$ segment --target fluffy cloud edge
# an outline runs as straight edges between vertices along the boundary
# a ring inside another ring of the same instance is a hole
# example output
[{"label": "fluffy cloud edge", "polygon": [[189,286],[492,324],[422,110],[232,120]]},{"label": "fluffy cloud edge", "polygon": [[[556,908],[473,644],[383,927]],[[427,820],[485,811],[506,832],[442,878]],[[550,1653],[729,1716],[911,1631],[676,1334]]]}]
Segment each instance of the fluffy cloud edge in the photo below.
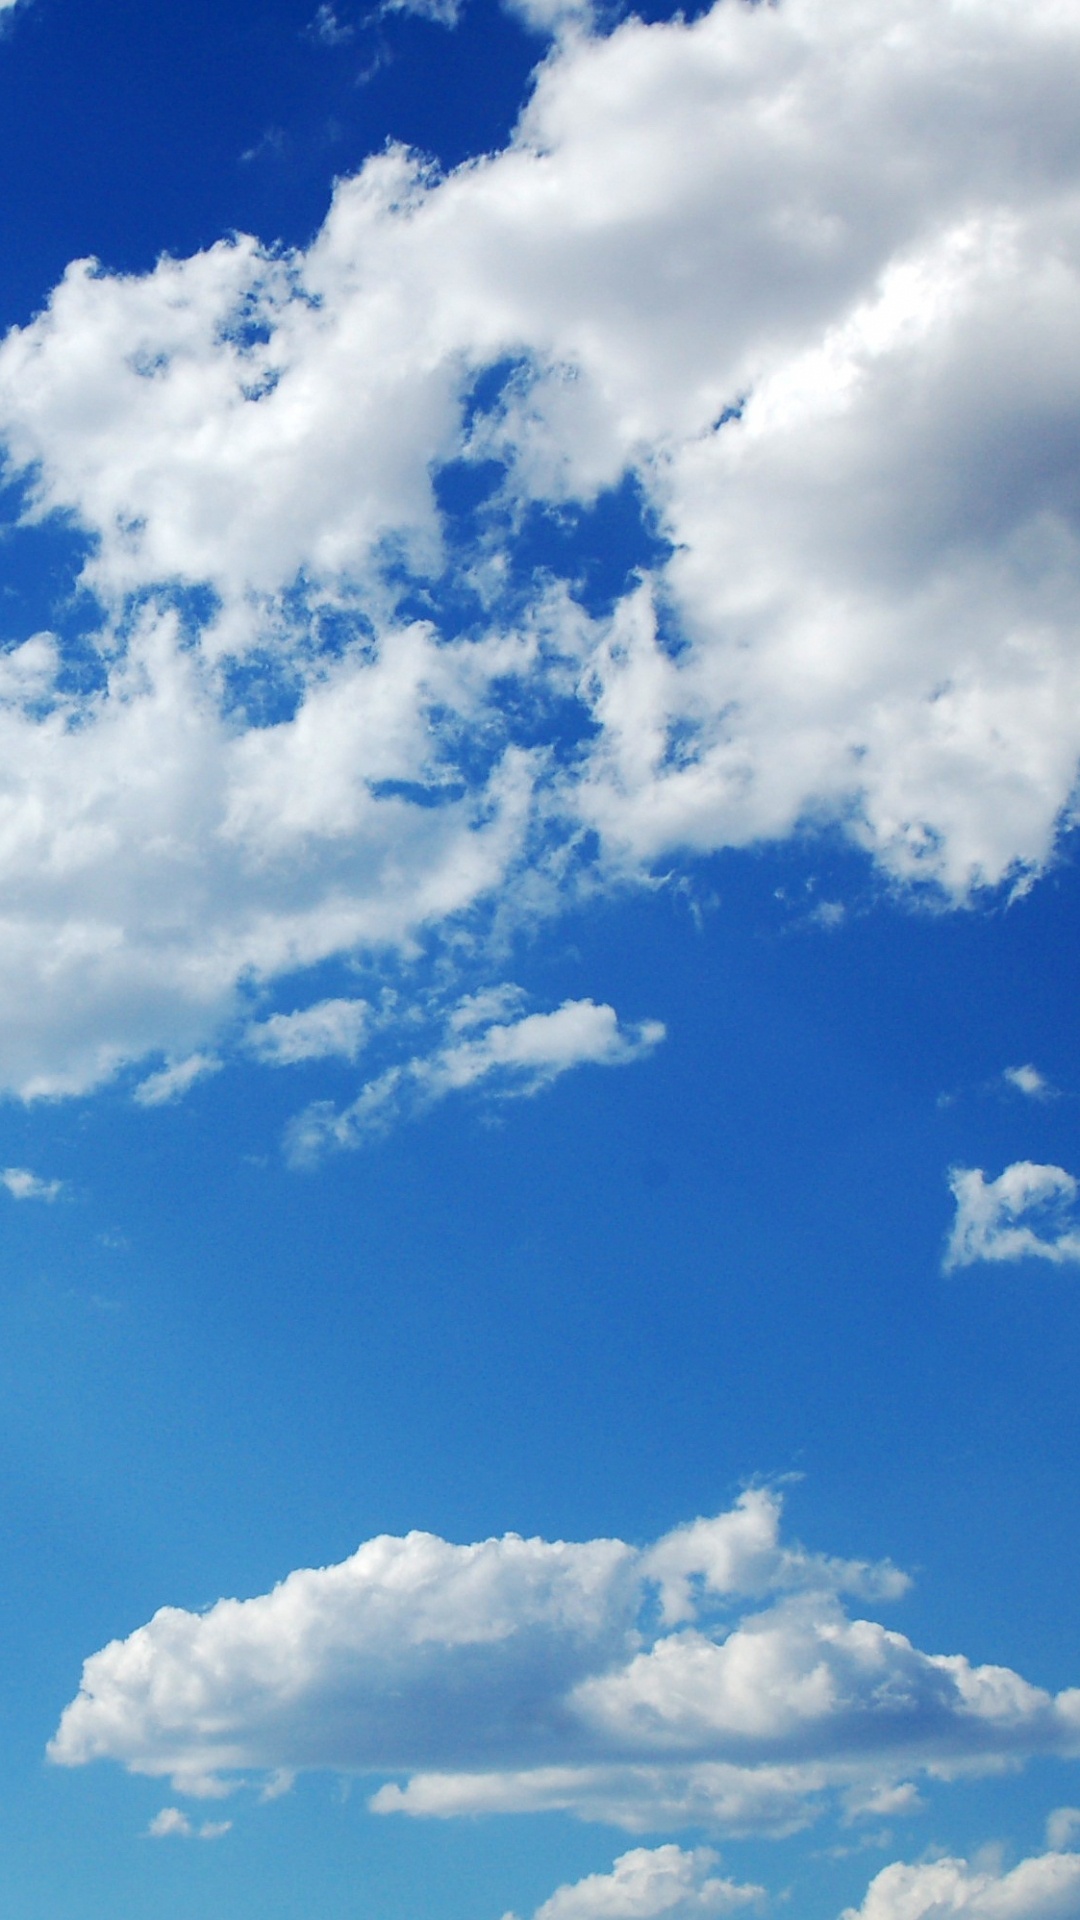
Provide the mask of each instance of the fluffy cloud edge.
[{"label": "fluffy cloud edge", "polygon": [[947,1273],[980,1263],[1001,1263],[1033,1258],[1059,1265],[1080,1263],[1080,1225],[1074,1216],[1079,1189],[1075,1177],[1057,1165],[1021,1161],[1010,1164],[996,1179],[987,1180],[983,1169],[954,1167],[948,1179],[956,1204],[956,1212],[944,1255],[943,1270]]},{"label": "fluffy cloud edge", "polygon": [[[88,535],[87,584],[101,596],[100,687],[72,693],[57,635],[31,635],[0,662],[1,877],[20,910],[0,924],[0,1065],[4,1085],[27,1094],[83,1091],[154,1052],[179,1065],[216,1042],[244,993],[331,958],[413,950],[482,917],[537,921],[603,887],[651,880],[663,864],[837,824],[897,884],[960,901],[1043,870],[1071,817],[1080,734],[1075,632],[1080,550],[1071,477],[1080,283],[1073,217],[1080,32],[1057,0],[979,8],[953,0],[902,0],[888,20],[867,0],[792,0],[782,8],[718,6],[694,19],[566,32],[547,59],[508,147],[444,176],[397,148],[341,183],[315,242],[288,256],[243,237],[128,278],[75,262],[40,316],[0,345],[0,433],[29,487],[28,518],[64,513]],[[579,516],[629,485],[657,539],[602,608],[581,597],[576,557],[522,581],[515,530],[530,513]],[[439,502],[438,477],[488,458],[503,478],[471,533]],[[464,634],[449,604],[467,588],[474,617]],[[403,578],[427,617],[404,617]],[[477,379],[507,375],[481,405]]]},{"label": "fluffy cloud edge", "polygon": [[179,1793],[223,1792],[251,1777],[318,1769],[412,1776],[380,1785],[369,1802],[375,1812],[446,1818],[478,1813],[562,1810],[636,1831],[695,1826],[718,1832],[790,1833],[839,1803],[849,1812],[918,1804],[910,1782],[1080,1751],[1080,1691],[1051,1696],[1004,1667],[972,1667],[961,1655],[924,1655],[901,1634],[843,1611],[841,1591],[901,1594],[895,1568],[834,1560],[781,1542],[779,1495],[758,1487],[725,1513],[678,1528],[644,1550],[615,1539],[570,1543],[506,1536],[461,1548],[426,1534],[372,1539],[341,1565],[296,1571],[265,1596],[219,1602],[201,1616],[166,1607],[135,1633],[91,1656],[48,1752],[69,1767],[107,1757],[138,1773],[170,1776]]},{"label": "fluffy cloud edge", "polygon": [[1076,1920],[1080,1913],[1080,1854],[1053,1852],[1027,1858],[1007,1872],[976,1866],[961,1858],[945,1858],[914,1865],[893,1862],[875,1876],[859,1909],[847,1908],[840,1920],[951,1920],[951,1916],[962,1916],[964,1920]]}]

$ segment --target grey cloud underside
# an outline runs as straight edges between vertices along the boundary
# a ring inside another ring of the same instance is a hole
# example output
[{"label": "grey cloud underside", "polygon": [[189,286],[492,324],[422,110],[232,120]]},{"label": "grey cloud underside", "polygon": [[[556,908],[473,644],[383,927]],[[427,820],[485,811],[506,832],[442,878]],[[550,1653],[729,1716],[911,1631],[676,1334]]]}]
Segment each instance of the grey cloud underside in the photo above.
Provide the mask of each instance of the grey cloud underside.
[{"label": "grey cloud underside", "polygon": [[[155,1049],[180,1062],[244,1014],[243,993],[341,954],[405,953],[466,918],[535,919],[595,886],[637,879],[672,859],[836,820],[899,883],[927,883],[954,899],[1046,865],[1071,806],[1080,738],[1076,433],[1080,418],[1080,20],[1063,0],[792,0],[767,9],[726,2],[698,21],[567,36],[544,65],[511,147],[441,179],[401,150],[378,156],[342,186],[309,250],[285,256],[243,238],[132,278],[76,262],[40,317],[0,347],[0,432],[35,515],[66,514],[90,541],[83,579],[101,606],[96,683],[73,683],[62,638],[17,634],[0,662],[0,1080],[26,1093],[80,1090]],[[643,518],[644,574],[599,597],[584,590],[592,511],[629,479]],[[538,524],[580,531],[537,572],[528,543]],[[472,475],[480,490],[465,513],[446,489]]]},{"label": "grey cloud underside", "polygon": [[692,1824],[733,1831],[790,1832],[841,1795],[854,1814],[914,1774],[1014,1764],[1035,1753],[1072,1754],[1080,1744],[1080,1693],[1051,1696],[1007,1670],[919,1652],[902,1634],[847,1615],[839,1594],[898,1598],[906,1583],[893,1567],[838,1562],[782,1544],[776,1496],[757,1490],[720,1517],[677,1530],[643,1552],[614,1539],[572,1545],[508,1537],[459,1548],[427,1534],[370,1541],[341,1566],[295,1572],[271,1593],[248,1601],[223,1600],[201,1616],[166,1607],[146,1626],[87,1660],[79,1695],[65,1711],[50,1754],[67,1766],[110,1757],[137,1772],[171,1776],[178,1791],[213,1792],[239,1772],[329,1768],[413,1776],[382,1785],[371,1802],[377,1812],[437,1816],[557,1808],[643,1830]]}]

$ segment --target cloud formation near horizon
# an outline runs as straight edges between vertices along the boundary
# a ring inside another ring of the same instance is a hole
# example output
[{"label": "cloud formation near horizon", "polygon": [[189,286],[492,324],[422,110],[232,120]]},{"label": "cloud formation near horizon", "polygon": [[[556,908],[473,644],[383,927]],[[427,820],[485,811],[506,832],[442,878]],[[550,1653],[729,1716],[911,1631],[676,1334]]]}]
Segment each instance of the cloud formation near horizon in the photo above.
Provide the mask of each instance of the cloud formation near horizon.
[{"label": "cloud formation near horizon", "polygon": [[372,1539],[341,1565],[294,1572],[270,1593],[248,1601],[224,1600],[200,1615],[165,1607],[145,1626],[86,1660],[79,1695],[65,1710],[49,1755],[64,1766],[107,1757],[191,1794],[226,1791],[250,1771],[278,1774],[321,1768],[410,1776],[380,1785],[370,1804],[376,1812],[434,1816],[561,1809],[640,1831],[693,1825],[732,1832],[790,1833],[842,1795],[853,1812],[920,1773],[952,1774],[1041,1754],[1080,1753],[1080,1690],[1052,1696],[1007,1669],[919,1651],[902,1634],[844,1611],[842,1593],[896,1600],[908,1584],[893,1566],[838,1562],[782,1543],[778,1496],[754,1489],[719,1517],[676,1529],[644,1551],[613,1538],[575,1544],[507,1536],[460,1548],[428,1534]]},{"label": "cloud formation near horizon", "polygon": [[[0,1085],[29,1097],[85,1090],[152,1052],[178,1063],[208,1056],[253,1013],[246,996],[335,956],[407,957],[467,924],[480,940],[497,903],[501,931],[684,858],[835,822],[893,878],[957,898],[1044,867],[1071,802],[1080,747],[1080,547],[1073,450],[1080,411],[1079,17],[1060,1],[790,0],[781,8],[718,5],[699,19],[566,35],[546,61],[510,146],[444,176],[397,148],[339,185],[325,225],[307,250],[289,253],[240,236],[139,277],[76,261],[42,313],[0,345],[0,438],[32,519],[60,515],[85,538],[84,584],[100,608],[90,661],[73,670],[63,633],[12,634],[0,661]],[[640,561],[606,599],[587,590],[589,540],[598,506],[617,498],[638,514]],[[542,570],[527,558],[526,531],[538,524],[577,532]],[[473,509],[454,505],[461,474],[483,483]]]}]

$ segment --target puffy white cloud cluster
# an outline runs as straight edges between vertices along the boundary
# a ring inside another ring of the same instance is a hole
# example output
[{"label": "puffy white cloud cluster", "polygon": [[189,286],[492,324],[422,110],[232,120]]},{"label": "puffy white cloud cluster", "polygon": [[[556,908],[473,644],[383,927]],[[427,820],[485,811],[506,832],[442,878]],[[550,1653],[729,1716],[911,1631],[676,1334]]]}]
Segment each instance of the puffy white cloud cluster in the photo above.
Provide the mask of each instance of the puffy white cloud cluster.
[{"label": "puffy white cloud cluster", "polygon": [[945,1272],[980,1262],[1000,1262],[1035,1257],[1059,1264],[1080,1262],[1080,1228],[1074,1216],[1078,1190],[1076,1179],[1060,1167],[1023,1161],[1009,1165],[997,1179],[988,1181],[981,1169],[953,1168],[949,1180],[956,1202],[956,1213],[946,1249]]},{"label": "puffy white cloud cluster", "polygon": [[243,1772],[331,1768],[410,1775],[377,1788],[374,1810],[429,1815],[562,1809],[640,1830],[703,1824],[716,1830],[786,1832],[805,1824],[830,1797],[844,1796],[850,1811],[906,1802],[897,1790],[915,1774],[1010,1764],[1032,1754],[1080,1752],[1080,1691],[1051,1696],[1010,1670],[919,1651],[903,1635],[843,1610],[840,1591],[898,1597],[906,1583],[892,1566],[838,1562],[781,1544],[777,1496],[754,1489],[720,1517],[677,1530],[643,1551],[616,1539],[571,1544],[508,1536],[461,1548],[427,1534],[370,1540],[342,1565],[294,1572],[270,1593],[248,1601],[222,1600],[202,1615],[164,1607],[147,1625],[91,1657],[49,1751],[66,1766],[109,1757],[140,1773],[171,1776],[178,1792],[215,1792]]},{"label": "puffy white cloud cluster", "polygon": [[[508,149],[440,177],[400,150],[381,154],[339,187],[325,225],[306,252],[284,255],[244,237],[132,277],[76,262],[42,314],[0,346],[0,438],[29,485],[32,514],[67,514],[91,542],[84,577],[102,605],[99,681],[73,683],[55,637],[13,634],[0,677],[0,1082],[28,1094],[83,1089],[155,1048],[176,1063],[215,1044],[240,991],[347,952],[403,951],[498,895],[508,913],[556,908],[589,860],[596,880],[833,819],[899,878],[926,879],[954,896],[1042,866],[1071,803],[1080,740],[1079,557],[1074,449],[1080,407],[1080,17],[1060,0],[788,0],[774,9],[726,0],[700,19],[591,34],[581,22],[555,44]],[[629,474],[669,554],[605,612],[575,596],[581,554],[567,556],[562,582],[522,571],[518,534],[532,512],[582,512]],[[448,462],[486,462],[499,486],[466,528],[437,486]]]},{"label": "puffy white cloud cluster", "polygon": [[1053,1852],[1024,1860],[1006,1874],[972,1866],[964,1859],[947,1858],[915,1866],[893,1863],[875,1877],[860,1908],[846,1910],[841,1920],[953,1920],[954,1915],[965,1920],[1076,1920],[1080,1913],[1080,1854]]},{"label": "puffy white cloud cluster", "polygon": [[560,1888],[537,1909],[533,1920],[661,1920],[695,1920],[734,1912],[760,1902],[764,1889],[751,1885],[741,1885],[713,1873],[719,1857],[708,1847],[686,1851],[672,1843],[654,1849],[634,1848],[617,1859],[610,1874],[594,1874]]}]

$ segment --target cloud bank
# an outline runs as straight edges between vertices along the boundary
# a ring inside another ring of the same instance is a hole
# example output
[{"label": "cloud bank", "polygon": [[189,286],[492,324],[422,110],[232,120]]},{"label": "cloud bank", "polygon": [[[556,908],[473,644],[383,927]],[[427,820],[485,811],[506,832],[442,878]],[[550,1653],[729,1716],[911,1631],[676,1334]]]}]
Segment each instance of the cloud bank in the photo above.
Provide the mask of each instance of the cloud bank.
[{"label": "cloud bank", "polygon": [[1035,1257],[1058,1264],[1080,1262],[1080,1227],[1074,1219],[1078,1190],[1076,1179],[1060,1167],[1023,1161],[1009,1165],[997,1179],[988,1181],[981,1169],[954,1168],[948,1178],[956,1201],[956,1215],[947,1246],[944,1264],[945,1272],[981,1262],[1003,1262]]},{"label": "cloud bank", "polygon": [[675,1530],[644,1551],[614,1539],[571,1544],[508,1536],[461,1548],[427,1534],[375,1538],[339,1566],[295,1571],[266,1596],[222,1601],[201,1615],[164,1607],[147,1625],[91,1657],[49,1750],[53,1761],[72,1766],[107,1757],[138,1773],[170,1776],[177,1792],[218,1793],[248,1773],[323,1768],[409,1776],[380,1785],[370,1803],[376,1812],[448,1817],[465,1813],[562,1809],[636,1830],[698,1825],[735,1832],[792,1832],[840,1796],[854,1812],[920,1773],[943,1775],[1080,1750],[1080,1690],[1052,1696],[1007,1669],[919,1651],[902,1634],[844,1611],[841,1594],[898,1598],[907,1583],[893,1566],[838,1562],[781,1542],[779,1498],[754,1489],[725,1514]]},{"label": "cloud bank", "polygon": [[[132,277],[76,261],[39,316],[0,345],[0,436],[32,520],[60,514],[85,537],[84,586],[99,607],[88,650],[61,633],[11,633],[0,661],[0,1085],[28,1096],[84,1090],[154,1050],[173,1063],[212,1051],[254,991],[337,955],[403,956],[490,913],[533,920],[598,887],[641,880],[676,859],[835,822],[898,883],[927,884],[953,900],[1044,867],[1071,808],[1080,738],[1078,503],[1073,452],[1080,409],[1080,19],[1062,0],[789,0],[773,9],[725,2],[697,20],[568,33],[544,63],[511,145],[443,177],[402,149],[379,155],[337,189],[324,227],[306,251],[287,253],[244,236]],[[587,587],[606,501],[640,516],[639,565],[605,597]],[[550,561],[530,559],[536,527],[549,530]]]}]

